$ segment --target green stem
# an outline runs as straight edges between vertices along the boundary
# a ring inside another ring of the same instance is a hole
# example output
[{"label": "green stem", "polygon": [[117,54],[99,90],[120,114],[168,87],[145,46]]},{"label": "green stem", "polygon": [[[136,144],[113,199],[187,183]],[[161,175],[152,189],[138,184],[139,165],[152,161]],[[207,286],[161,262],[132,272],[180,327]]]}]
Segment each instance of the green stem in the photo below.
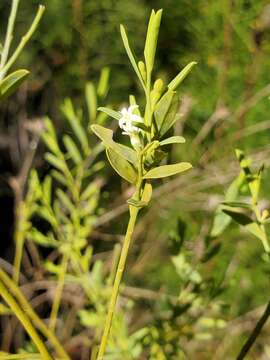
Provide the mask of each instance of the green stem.
[{"label": "green stem", "polygon": [[34,354],[27,353],[23,354],[8,354],[0,355],[0,360],[39,360],[41,359],[40,354]]},{"label": "green stem", "polygon": [[2,66],[4,67],[1,67],[0,75],[0,79],[4,79],[3,78],[7,72],[17,59],[23,49],[32,36],[36,29],[40,21],[45,10],[44,6],[40,5],[38,9],[37,13],[29,29],[25,35],[22,38],[18,46],[11,57],[10,58],[7,62],[7,63]]},{"label": "green stem", "polygon": [[50,318],[49,324],[49,328],[53,333],[55,330],[56,323],[58,312],[60,307],[62,294],[65,282],[65,277],[67,269],[68,261],[68,255],[64,253],[62,261],[61,266],[56,292],[53,303]]},{"label": "green stem", "polygon": [[[19,2],[19,0],[13,0],[10,14],[8,22],[7,32],[5,38],[5,40],[2,53],[0,66],[1,70],[4,66],[7,60],[11,43],[13,38],[13,34],[14,26],[18,8]],[[0,80],[2,79],[1,77]]]},{"label": "green stem", "polygon": [[18,205],[17,216],[17,222],[15,232],[15,255],[14,262],[13,279],[16,284],[20,283],[19,282],[20,271],[24,244],[24,233],[20,226],[23,222],[20,217],[21,217],[20,211],[22,213],[23,211],[20,205]]},{"label": "green stem", "polygon": [[129,210],[130,208],[130,217],[125,238],[121,252],[116,274],[114,282],[111,296],[105,323],[104,329],[101,342],[99,349],[97,360],[103,360],[106,349],[111,327],[116,305],[117,300],[119,292],[119,289],[123,274],[127,258],[132,237],[137,217],[139,210],[139,208],[130,205]]},{"label": "green stem", "polygon": [[47,360],[52,360],[52,358],[49,353],[39,336],[32,324],[24,312],[19,306],[16,301],[1,281],[0,282],[0,293],[3,298],[18,319],[22,324],[35,345],[40,353],[42,357],[42,359]]},{"label": "green stem", "polygon": [[33,309],[21,291],[17,286],[1,268],[0,270],[0,280],[4,283],[7,288],[11,290],[14,295],[27,315],[44,336],[49,340],[54,347],[60,359],[69,360],[69,357],[60,343],[53,333],[49,330],[42,320],[39,317]]}]

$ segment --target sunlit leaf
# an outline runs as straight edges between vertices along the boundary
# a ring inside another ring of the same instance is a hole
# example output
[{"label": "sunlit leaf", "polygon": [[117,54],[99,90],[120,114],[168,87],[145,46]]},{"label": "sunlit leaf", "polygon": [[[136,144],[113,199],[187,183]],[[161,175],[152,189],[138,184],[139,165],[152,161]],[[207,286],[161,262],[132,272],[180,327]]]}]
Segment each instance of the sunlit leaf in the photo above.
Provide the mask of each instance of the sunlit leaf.
[{"label": "sunlit leaf", "polygon": [[177,119],[177,114],[179,107],[179,98],[176,92],[171,91],[167,91],[162,97],[158,103],[157,103],[155,112],[154,112],[156,124],[160,135],[161,137],[166,134],[166,133],[174,124]]},{"label": "sunlit leaf", "polygon": [[161,9],[156,12],[153,9],[152,11],[149,22],[146,39],[144,53],[145,60],[147,72],[147,76],[150,76],[151,73],[153,68],[156,51],[160,24],[162,15],[162,11]]},{"label": "sunlit leaf", "polygon": [[150,170],[143,177],[144,179],[157,178],[163,178],[165,177],[174,175],[188,170],[192,168],[191,164],[187,162],[181,162],[181,163],[169,165],[160,166]]},{"label": "sunlit leaf", "polygon": [[28,70],[22,69],[14,72],[5,77],[0,83],[0,98],[2,99],[7,97],[11,95],[22,83],[29,75],[30,73]]},{"label": "sunlit leaf", "polygon": [[108,67],[104,67],[101,71],[101,73],[97,89],[97,92],[98,96],[104,98],[107,94],[109,86],[108,86],[110,74],[110,70]]},{"label": "sunlit leaf", "polygon": [[80,143],[83,150],[86,155],[88,154],[89,150],[88,140],[86,132],[80,122],[80,118],[77,115],[74,110],[73,105],[70,99],[66,99],[62,106],[61,105],[61,109],[66,117],[73,131],[77,138]]},{"label": "sunlit leaf", "polygon": [[142,77],[138,68],[137,63],[130,47],[127,35],[125,29],[123,25],[120,25],[120,31],[123,42],[125,48],[130,61],[143,87],[145,87]]},{"label": "sunlit leaf", "polygon": [[121,113],[105,107],[100,107],[99,106],[98,111],[100,111],[117,120],[120,120],[122,116]]},{"label": "sunlit leaf", "polygon": [[137,174],[133,166],[121,156],[111,148],[107,148],[106,151],[107,156],[109,161],[111,165],[118,174],[123,178],[129,182],[133,184],[135,184],[137,179]]},{"label": "sunlit leaf", "polygon": [[192,69],[194,65],[195,65],[198,63],[193,61],[187,65],[186,66],[173,80],[169,83],[168,88],[173,91],[174,90],[178,89],[177,88],[186,77]]},{"label": "sunlit leaf", "polygon": [[86,85],[85,90],[85,94],[86,100],[89,116],[90,122],[94,122],[96,118],[97,112],[97,100],[95,88],[93,83],[92,82],[88,82]]},{"label": "sunlit leaf", "polygon": [[76,165],[81,164],[82,160],[82,157],[78,148],[73,139],[68,135],[64,135],[63,140],[65,146],[68,153]]},{"label": "sunlit leaf", "polygon": [[[211,231],[210,232],[210,236],[212,237],[216,237],[223,233],[223,232],[231,222],[231,217],[222,211],[222,205],[219,205],[216,211],[216,215],[215,215]],[[225,202],[231,202],[235,201],[238,195],[240,189],[244,181],[245,177],[242,171],[237,178],[231,183],[225,195]]]},{"label": "sunlit leaf", "polygon": [[185,141],[186,141],[184,137],[180,136],[174,136],[170,137],[160,142],[160,146],[164,146],[165,145],[179,143],[179,144],[181,143],[185,143]]},{"label": "sunlit leaf", "polygon": [[105,147],[108,148],[112,149],[126,160],[133,164],[136,164],[137,160],[137,156],[136,152],[132,149],[128,147],[121,144],[116,143],[113,139],[113,131],[109,129],[96,124],[95,124],[91,126],[92,131],[101,139]]}]

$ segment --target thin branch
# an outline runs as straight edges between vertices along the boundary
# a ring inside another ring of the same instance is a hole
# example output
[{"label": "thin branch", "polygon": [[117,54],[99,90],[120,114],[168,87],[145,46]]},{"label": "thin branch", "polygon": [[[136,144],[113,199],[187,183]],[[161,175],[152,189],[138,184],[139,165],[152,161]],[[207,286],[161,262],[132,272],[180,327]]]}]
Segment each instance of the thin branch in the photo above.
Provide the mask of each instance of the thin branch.
[{"label": "thin branch", "polygon": [[257,338],[260,334],[262,329],[264,326],[270,315],[270,300],[263,314],[257,323],[254,329],[250,335],[248,339],[245,343],[240,352],[237,358],[237,360],[241,360],[245,358],[248,353],[255,342]]}]

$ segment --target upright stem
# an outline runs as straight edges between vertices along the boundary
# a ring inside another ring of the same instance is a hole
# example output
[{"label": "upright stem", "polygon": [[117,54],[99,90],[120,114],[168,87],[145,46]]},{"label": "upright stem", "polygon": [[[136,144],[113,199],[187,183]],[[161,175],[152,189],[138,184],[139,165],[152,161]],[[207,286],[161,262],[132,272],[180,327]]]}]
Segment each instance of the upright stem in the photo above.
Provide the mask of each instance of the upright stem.
[{"label": "upright stem", "polygon": [[39,336],[32,324],[31,322],[25,314],[24,312],[19,306],[13,297],[9,292],[2,282],[0,280],[0,293],[3,298],[13,312],[24,327],[30,337],[36,346],[42,357],[42,359],[47,360],[52,360],[52,358],[49,353]]},{"label": "upright stem", "polygon": [[129,206],[130,213],[130,217],[120,257],[115,278],[114,282],[111,296],[105,323],[104,329],[100,346],[98,354],[97,360],[103,360],[110,332],[111,327],[116,305],[117,300],[119,292],[119,289],[128,254],[131,241],[136,221],[139,210],[140,209],[131,205]]},{"label": "upright stem", "polygon": [[1,66],[0,73],[0,81],[4,77],[7,72],[17,59],[23,49],[32,36],[36,29],[40,21],[45,10],[45,7],[41,5],[40,4],[36,15],[29,29],[26,34],[22,37],[20,42],[18,46],[12,55],[6,63]]},{"label": "upright stem", "polygon": [[245,343],[240,352],[237,358],[237,360],[241,360],[245,358],[252,346],[254,344],[262,329],[270,315],[270,301],[269,301],[265,310],[263,314],[257,323],[255,327],[250,335],[248,339]]},{"label": "upright stem", "polygon": [[[0,68],[3,68],[7,60],[11,43],[13,38],[13,34],[14,26],[18,8],[19,2],[19,0],[13,0],[10,14],[8,22],[7,32],[5,38],[4,47],[3,45],[3,50],[1,58]],[[1,81],[1,77],[0,79]]]},{"label": "upright stem", "polygon": [[53,333],[50,331],[44,323],[33,309],[21,291],[18,287],[6,273],[0,268],[0,279],[4,284],[13,294],[20,304],[24,311],[30,319],[40,331],[50,342],[54,346],[55,350],[61,360],[62,359],[69,360],[69,357],[60,343]]},{"label": "upright stem", "polygon": [[14,262],[13,279],[16,284],[20,283],[19,282],[20,271],[23,252],[24,242],[24,232],[23,228],[25,220],[25,219],[22,218],[24,213],[23,202],[21,201],[20,200],[18,204],[17,202],[16,214],[15,235],[15,255]]},{"label": "upright stem", "polygon": [[58,311],[60,307],[61,299],[65,281],[65,277],[68,263],[68,258],[67,254],[64,254],[63,257],[62,261],[61,266],[58,283],[53,303],[50,317],[49,328],[53,333],[55,330],[56,323]]}]

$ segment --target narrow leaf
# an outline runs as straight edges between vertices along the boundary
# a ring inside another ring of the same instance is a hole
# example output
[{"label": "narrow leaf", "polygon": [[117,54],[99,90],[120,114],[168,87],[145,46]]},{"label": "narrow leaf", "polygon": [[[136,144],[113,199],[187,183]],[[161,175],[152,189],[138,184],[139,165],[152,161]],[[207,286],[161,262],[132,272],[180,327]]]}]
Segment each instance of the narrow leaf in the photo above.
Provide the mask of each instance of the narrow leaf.
[{"label": "narrow leaf", "polygon": [[113,139],[113,134],[112,130],[109,129],[96,124],[95,124],[91,126],[92,131],[101,139],[103,143],[106,148],[110,148],[112,149],[126,160],[133,164],[136,164],[137,160],[137,155],[135,151],[135,150],[121,144],[116,143]]},{"label": "narrow leaf", "polygon": [[170,144],[181,143],[185,143],[185,141],[186,141],[184,137],[180,136],[174,136],[170,137],[160,142],[160,146],[162,146]]},{"label": "narrow leaf", "polygon": [[98,85],[97,92],[98,96],[102,97],[103,98],[105,97],[108,91],[108,85],[110,74],[110,70],[108,67],[104,67],[101,72],[101,73]]},{"label": "narrow leaf", "polygon": [[66,166],[65,161],[57,157],[50,153],[45,153],[45,156],[44,156],[47,161],[56,168],[61,171],[64,172],[66,171]]},{"label": "narrow leaf", "polygon": [[120,112],[115,111],[111,109],[104,107],[99,107],[98,110],[119,121],[121,119],[122,115],[121,116]]},{"label": "narrow leaf", "polygon": [[110,148],[107,148],[106,151],[107,156],[109,161],[111,165],[118,174],[123,178],[129,182],[133,184],[135,184],[137,179],[137,175],[133,166],[116,152]]},{"label": "narrow leaf", "polygon": [[66,99],[64,103],[61,107],[62,112],[63,112],[67,119],[74,133],[78,139],[85,154],[88,152],[88,147],[89,149],[88,143],[88,139],[86,133],[86,132],[80,122],[80,118],[77,115],[74,110],[73,105],[70,99]]},{"label": "narrow leaf", "polygon": [[198,64],[194,61],[185,66],[185,68],[169,83],[168,88],[171,90],[176,90],[177,88],[180,84],[186,77],[192,69],[194,65]]},{"label": "narrow leaf", "polygon": [[156,51],[160,24],[162,15],[162,11],[161,9],[156,12],[153,9],[152,11],[149,22],[146,40],[145,45],[144,54],[147,72],[147,76],[149,77],[151,73],[153,68]]},{"label": "narrow leaf", "polygon": [[188,170],[192,168],[192,166],[190,163],[186,162],[181,162],[181,163],[169,165],[160,166],[153,169],[152,169],[145,174],[143,178],[145,179],[156,178],[161,178],[174,175]]},{"label": "narrow leaf", "polygon": [[85,90],[85,94],[86,100],[89,116],[90,122],[94,122],[96,118],[97,112],[97,100],[95,88],[93,83],[92,82],[88,82],[86,85]]},{"label": "narrow leaf", "polygon": [[128,38],[125,29],[123,25],[120,25],[120,31],[123,43],[130,61],[134,69],[134,70],[138,77],[143,87],[144,89],[145,87],[142,77],[138,68],[137,63],[131,49],[130,48]]},{"label": "narrow leaf", "polygon": [[6,77],[0,82],[0,98],[2,99],[7,97],[11,95],[22,83],[29,75],[31,73],[27,70],[22,69],[14,72],[10,74]]},{"label": "narrow leaf", "polygon": [[68,155],[70,155],[75,164],[78,165],[82,162],[82,158],[79,150],[77,146],[71,137],[67,135],[64,135],[63,140],[65,146],[68,153]]},{"label": "narrow leaf", "polygon": [[177,95],[176,94],[174,91],[167,91],[159,101],[156,106],[156,109],[154,113],[155,117],[156,123],[158,130],[160,130],[164,121],[165,118],[169,110],[172,103],[173,98]]}]

